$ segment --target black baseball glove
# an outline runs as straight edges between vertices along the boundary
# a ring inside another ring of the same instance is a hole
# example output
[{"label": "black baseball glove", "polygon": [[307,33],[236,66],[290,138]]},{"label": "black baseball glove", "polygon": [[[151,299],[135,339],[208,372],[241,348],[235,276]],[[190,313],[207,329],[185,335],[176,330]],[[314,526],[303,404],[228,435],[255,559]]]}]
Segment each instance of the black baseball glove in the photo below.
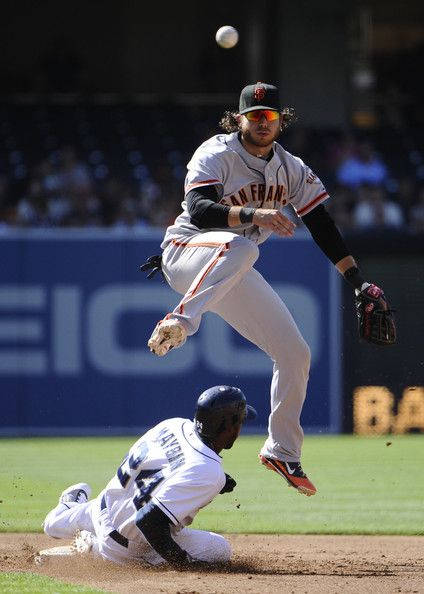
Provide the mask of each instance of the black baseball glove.
[{"label": "black baseball glove", "polygon": [[355,291],[356,295],[355,301],[358,320],[358,329],[360,338],[366,341],[380,346],[393,345],[396,340],[396,327],[392,309],[389,306],[382,290],[374,284],[369,284],[364,289]]},{"label": "black baseball glove", "polygon": [[233,491],[237,483],[236,482],[229,474],[225,473],[226,481],[226,482],[223,488],[221,489],[220,494],[228,493]]},{"label": "black baseball glove", "polygon": [[162,255],[154,255],[149,257],[144,264],[140,265],[139,270],[143,272],[148,271],[147,278],[149,279],[154,277],[158,271],[162,276],[164,280],[165,278],[162,269]]}]

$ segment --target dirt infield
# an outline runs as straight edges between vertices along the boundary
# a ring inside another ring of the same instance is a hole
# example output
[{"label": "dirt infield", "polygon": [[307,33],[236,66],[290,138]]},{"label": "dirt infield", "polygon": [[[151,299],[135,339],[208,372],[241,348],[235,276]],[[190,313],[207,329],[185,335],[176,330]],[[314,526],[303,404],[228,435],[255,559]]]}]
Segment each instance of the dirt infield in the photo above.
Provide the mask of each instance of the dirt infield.
[{"label": "dirt infield", "polygon": [[186,572],[138,566],[129,568],[84,556],[50,559],[41,566],[35,564],[34,556],[37,551],[44,548],[68,543],[64,541],[58,541],[41,534],[0,534],[0,571],[29,571],[57,578],[72,583],[83,584],[117,593],[186,594],[269,593],[322,593],[329,594],[370,592],[374,594],[393,593],[424,593],[424,537],[369,536],[229,535],[234,551],[233,560],[228,567],[204,571]]}]

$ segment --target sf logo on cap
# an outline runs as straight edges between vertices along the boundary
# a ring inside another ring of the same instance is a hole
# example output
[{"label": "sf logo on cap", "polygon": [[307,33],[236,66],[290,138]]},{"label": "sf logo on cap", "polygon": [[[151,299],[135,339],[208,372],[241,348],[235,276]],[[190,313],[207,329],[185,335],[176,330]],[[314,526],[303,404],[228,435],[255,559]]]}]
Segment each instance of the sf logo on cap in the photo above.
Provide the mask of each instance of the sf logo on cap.
[{"label": "sf logo on cap", "polygon": [[265,97],[266,91],[264,87],[260,86],[258,87],[256,87],[254,91],[254,99],[259,102],[260,101]]}]

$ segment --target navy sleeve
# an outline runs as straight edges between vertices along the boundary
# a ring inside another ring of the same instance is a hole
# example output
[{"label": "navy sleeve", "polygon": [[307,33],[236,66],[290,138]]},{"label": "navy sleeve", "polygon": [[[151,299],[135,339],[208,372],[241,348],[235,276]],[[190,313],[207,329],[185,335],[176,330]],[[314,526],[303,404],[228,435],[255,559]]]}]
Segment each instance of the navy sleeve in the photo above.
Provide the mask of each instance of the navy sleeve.
[{"label": "navy sleeve", "polygon": [[307,214],[302,217],[302,220],[310,232],[315,242],[334,265],[345,257],[351,254],[333,220],[325,208],[324,205],[320,204]]},{"label": "navy sleeve", "polygon": [[189,564],[191,559],[187,552],[182,549],[173,539],[170,533],[170,520],[153,502],[149,502],[138,511],[136,518],[136,524],[148,542],[157,553],[164,559],[172,565],[183,567]]},{"label": "navy sleeve", "polygon": [[187,208],[191,218],[191,222],[200,229],[228,228],[228,215],[230,208],[229,206],[218,204],[219,196],[216,185],[207,185],[209,186],[198,187],[193,189],[188,192],[185,198],[187,204]]}]

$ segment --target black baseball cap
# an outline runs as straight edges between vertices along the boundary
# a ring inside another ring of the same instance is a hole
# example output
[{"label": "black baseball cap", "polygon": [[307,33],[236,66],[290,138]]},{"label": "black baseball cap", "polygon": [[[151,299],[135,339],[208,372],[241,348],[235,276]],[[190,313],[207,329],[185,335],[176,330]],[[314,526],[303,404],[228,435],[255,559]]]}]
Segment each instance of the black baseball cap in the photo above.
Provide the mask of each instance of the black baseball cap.
[{"label": "black baseball cap", "polygon": [[258,83],[246,86],[241,90],[239,105],[239,113],[242,114],[252,111],[259,110],[272,110],[281,111],[282,107],[281,106],[279,92],[277,87],[268,83],[256,82]]}]

